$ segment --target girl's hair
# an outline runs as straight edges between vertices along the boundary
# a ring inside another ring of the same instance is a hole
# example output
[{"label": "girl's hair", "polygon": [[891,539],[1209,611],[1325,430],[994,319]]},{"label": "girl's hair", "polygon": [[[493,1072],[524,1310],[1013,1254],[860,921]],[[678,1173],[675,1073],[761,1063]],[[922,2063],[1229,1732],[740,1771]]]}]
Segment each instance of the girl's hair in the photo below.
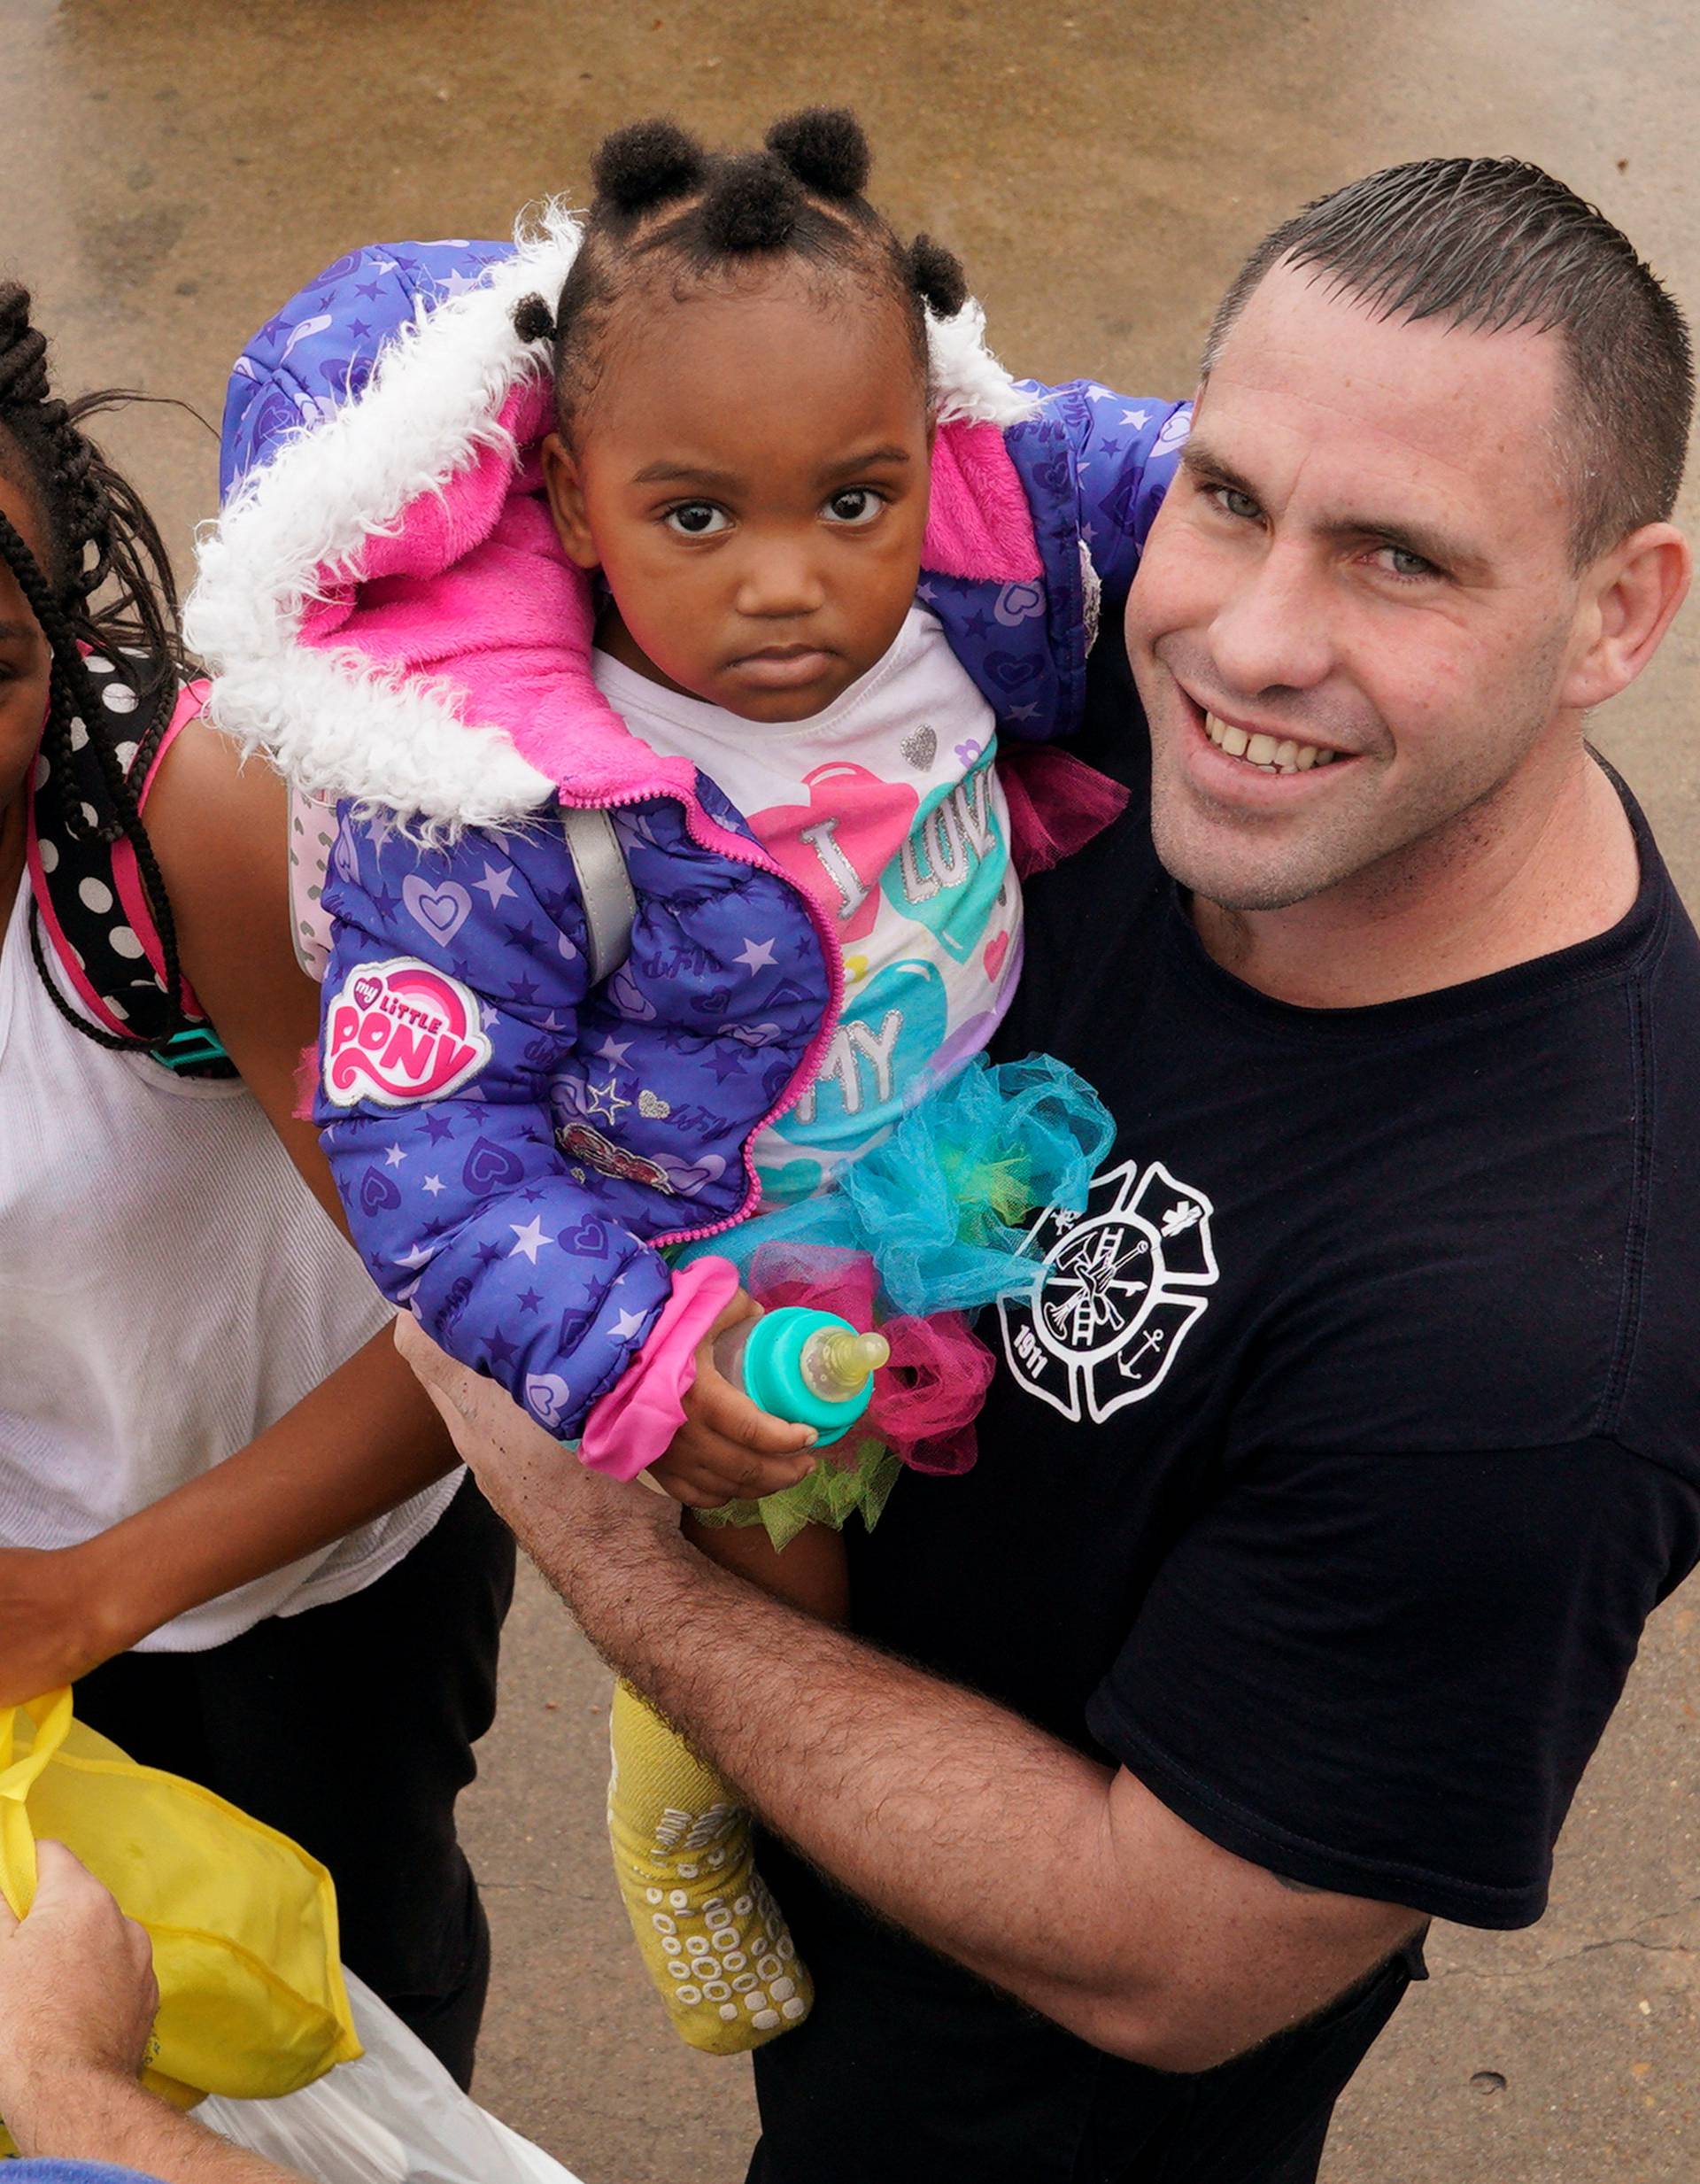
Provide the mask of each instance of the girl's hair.
[{"label": "girl's hair", "polygon": [[[140,396],[110,390],[67,403],[53,396],[46,368],[47,339],[31,322],[29,293],[17,283],[0,283],[0,469],[31,495],[46,538],[47,566],[39,563],[16,529],[0,515],[0,550],[51,648],[50,693],[42,750],[49,770],[43,788],[56,802],[58,825],[67,837],[129,841],[161,946],[172,1032],[188,1026],[174,925],[161,875],[142,819],[137,793],[170,716],[169,689],[183,668],[177,623],[177,599],[169,561],[156,525],[135,491],[81,430],[85,420]],[[83,647],[111,655],[134,689],[148,728],[127,762],[119,753],[122,720],[102,703],[85,664]],[[135,1044],[92,1025],[66,1001],[42,960],[38,937],[33,935],[36,964],[60,1013],[92,1041],[120,1050]],[[89,770],[74,763],[79,724],[96,758],[106,809],[98,811],[85,802]]]},{"label": "girl's hair", "polygon": [[563,424],[594,391],[599,342],[617,303],[639,288],[667,281],[673,292],[744,267],[790,259],[829,281],[853,280],[902,313],[922,379],[928,376],[927,314],[953,317],[967,300],[964,276],[954,255],[923,235],[906,245],[862,195],[871,163],[868,142],[855,117],[846,110],[815,108],[780,120],[768,131],[763,151],[711,154],[670,120],[647,120],[605,138],[591,164],[595,191],[581,245],[552,311],[540,296],[526,297],[516,308],[514,323],[524,340],[552,340],[558,404]]}]

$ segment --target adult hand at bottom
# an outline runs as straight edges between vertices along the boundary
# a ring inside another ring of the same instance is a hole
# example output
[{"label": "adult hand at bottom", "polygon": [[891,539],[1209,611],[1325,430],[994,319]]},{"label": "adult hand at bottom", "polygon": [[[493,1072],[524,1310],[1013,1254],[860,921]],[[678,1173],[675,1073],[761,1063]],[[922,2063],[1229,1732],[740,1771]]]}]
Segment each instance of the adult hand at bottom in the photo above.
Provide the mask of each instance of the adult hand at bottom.
[{"label": "adult hand at bottom", "polygon": [[37,1845],[38,1884],[32,1909],[20,1922],[0,1900],[0,2114],[26,2153],[36,2143],[35,2118],[44,2104],[64,2110],[72,2082],[104,2079],[132,2084],[140,2074],[159,1999],[147,1932],[123,1915],[112,1896],[63,1845],[49,1840]]}]

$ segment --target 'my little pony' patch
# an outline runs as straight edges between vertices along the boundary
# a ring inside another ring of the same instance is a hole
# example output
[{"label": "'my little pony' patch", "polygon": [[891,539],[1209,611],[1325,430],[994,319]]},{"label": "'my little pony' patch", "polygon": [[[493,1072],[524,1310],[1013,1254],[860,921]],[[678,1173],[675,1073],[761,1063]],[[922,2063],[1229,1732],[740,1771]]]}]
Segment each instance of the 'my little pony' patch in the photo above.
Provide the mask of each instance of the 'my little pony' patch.
[{"label": "'my little pony' patch", "polygon": [[492,1055],[476,999],[462,983],[418,959],[403,957],[355,966],[327,1008],[323,1043],[323,1080],[327,1097],[338,1107],[352,1107],[364,1101],[398,1107],[445,1096],[460,1088],[485,1066]]}]

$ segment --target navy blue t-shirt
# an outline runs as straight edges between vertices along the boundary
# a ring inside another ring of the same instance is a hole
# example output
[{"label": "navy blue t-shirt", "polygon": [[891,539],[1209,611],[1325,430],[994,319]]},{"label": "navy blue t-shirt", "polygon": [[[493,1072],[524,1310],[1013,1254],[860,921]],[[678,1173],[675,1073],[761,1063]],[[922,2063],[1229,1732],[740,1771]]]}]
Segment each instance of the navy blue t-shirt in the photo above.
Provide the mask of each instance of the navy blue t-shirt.
[{"label": "navy blue t-shirt", "polygon": [[[1296,1880],[1489,1928],[1527,1925],[1544,1909],[1553,1840],[1632,1663],[1646,1615],[1700,1557],[1700,949],[1634,800],[1642,883],[1622,923],[1583,945],[1464,986],[1377,1007],[1323,1012],[1285,1005],[1242,984],[1210,959],[1150,841],[1148,744],[1109,631],[1095,663],[1091,758],[1133,787],[1124,820],[1028,891],[1026,967],[1000,1054],[1055,1053],[1096,1086],[1118,1129],[1084,1215],[1045,1214],[1032,1233],[1039,1286],[980,1322],[1001,1359],[968,1476],[903,1479],[877,1533],[851,1544],[859,1631],[1126,1768],[1187,1823],[1232,1852]],[[870,2009],[852,2069],[866,2105],[894,2072],[922,2147],[965,2141],[962,2174],[1033,2179],[1126,2173],[1192,2179],[1215,2171],[1161,2165],[1177,2083],[1101,2056],[1088,2068],[1052,2029],[786,1872],[787,1904],[824,1998],[838,1978],[885,1990],[890,2053]],[[813,2110],[828,2068],[798,2051],[808,2031],[764,2050],[757,2072],[775,2120],[765,2176],[785,2180],[783,2118]],[[1091,2144],[1113,2115],[1101,2165],[1057,2166],[1039,2148]],[[1208,2139],[1210,2079],[1193,2082],[1186,2138]],[[1048,2072],[1053,2111],[1033,2126],[1033,2072]],[[1304,2072],[1302,2034],[1289,2036],[1287,2078]],[[877,2172],[865,2147],[843,2173]],[[855,2136],[855,2103],[832,2126]]]}]

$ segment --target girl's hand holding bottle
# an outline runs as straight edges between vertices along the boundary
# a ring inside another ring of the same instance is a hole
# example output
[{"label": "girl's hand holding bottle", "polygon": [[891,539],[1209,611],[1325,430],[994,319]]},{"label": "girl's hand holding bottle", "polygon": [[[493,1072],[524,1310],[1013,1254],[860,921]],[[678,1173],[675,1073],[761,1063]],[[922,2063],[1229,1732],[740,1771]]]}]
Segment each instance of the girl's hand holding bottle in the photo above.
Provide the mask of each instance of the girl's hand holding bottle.
[{"label": "girl's hand holding bottle", "polygon": [[652,1473],[667,1491],[692,1507],[715,1507],[732,1499],[757,1499],[796,1483],[812,1468],[815,1448],[838,1439],[868,1406],[873,1374],[889,1359],[889,1346],[878,1334],[862,1333],[831,1314],[792,1306],[768,1314],[740,1289],[698,1349],[695,1381],[684,1398],[685,1423]]},{"label": "girl's hand holding bottle", "polygon": [[715,1346],[729,1332],[761,1317],[761,1308],[741,1289],[721,1313],[698,1349],[695,1380],[684,1398],[685,1420],[668,1450],[645,1475],[687,1507],[716,1508],[734,1499],[757,1499],[795,1483],[812,1468],[816,1436],[813,1429],[791,1423],[762,1411],[715,1362]]}]

